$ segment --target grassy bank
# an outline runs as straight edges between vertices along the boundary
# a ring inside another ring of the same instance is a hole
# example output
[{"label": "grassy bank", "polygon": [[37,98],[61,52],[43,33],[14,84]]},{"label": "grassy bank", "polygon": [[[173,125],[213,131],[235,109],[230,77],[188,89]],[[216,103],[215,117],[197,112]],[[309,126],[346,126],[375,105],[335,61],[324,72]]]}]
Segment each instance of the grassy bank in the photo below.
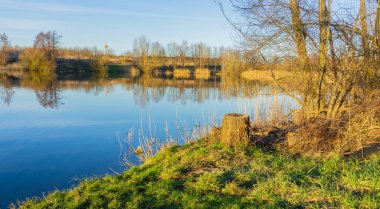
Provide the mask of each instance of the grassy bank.
[{"label": "grassy bank", "polygon": [[85,180],[77,187],[68,191],[58,191],[51,194],[39,201],[29,200],[20,208],[252,208],[257,207],[276,208],[281,207],[332,208],[351,208],[355,207],[368,208],[380,208],[380,157],[373,157],[364,161],[335,158],[324,159],[300,157],[293,156],[283,152],[252,147],[243,150],[224,147],[217,141],[216,137],[211,137],[183,146],[174,146],[163,150],[155,156],[147,160],[143,165],[134,167],[120,175],[106,177],[90,180]]}]

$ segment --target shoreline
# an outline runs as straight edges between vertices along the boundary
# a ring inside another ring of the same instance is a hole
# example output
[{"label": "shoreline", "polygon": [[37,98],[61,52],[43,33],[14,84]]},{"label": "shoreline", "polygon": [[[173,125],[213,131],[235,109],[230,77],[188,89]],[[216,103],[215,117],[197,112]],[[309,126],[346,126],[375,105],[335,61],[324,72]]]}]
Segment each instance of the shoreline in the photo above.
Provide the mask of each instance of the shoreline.
[{"label": "shoreline", "polygon": [[139,166],[135,166],[119,175],[86,180],[80,183],[78,187],[65,191],[56,191],[42,199],[42,201],[30,200],[20,205],[20,208],[79,208],[83,207],[104,208],[161,208],[165,207],[176,208],[202,208],[265,207],[362,207],[375,208],[380,206],[378,179],[378,170],[380,170],[380,156],[375,156],[365,160],[349,159],[336,157],[328,158],[316,158],[296,156],[280,150],[270,150],[253,146],[243,149],[231,148],[223,146],[215,134],[183,146],[176,145],[165,148]]}]

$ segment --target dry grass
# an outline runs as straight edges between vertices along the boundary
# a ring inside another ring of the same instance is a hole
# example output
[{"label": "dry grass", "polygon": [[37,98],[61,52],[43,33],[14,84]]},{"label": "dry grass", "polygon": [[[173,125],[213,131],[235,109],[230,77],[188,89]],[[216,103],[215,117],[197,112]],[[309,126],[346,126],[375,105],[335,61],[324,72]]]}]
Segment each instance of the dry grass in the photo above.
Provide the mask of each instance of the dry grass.
[{"label": "dry grass", "polygon": [[339,155],[343,154],[341,150],[339,145],[338,130],[337,125],[333,121],[322,118],[311,118],[299,126],[294,132],[288,133],[287,139],[290,150],[292,153],[299,154],[306,156],[330,156]]},{"label": "dry grass", "polygon": [[380,142],[380,91],[378,90],[371,93],[365,101],[355,106],[352,111],[345,112],[346,121],[347,119],[346,128],[341,131],[341,136],[344,140],[343,139],[342,145],[344,149],[348,150],[352,153],[362,149],[365,147],[379,146]]},{"label": "dry grass", "polygon": [[4,72],[16,70],[19,71],[24,69],[24,66],[20,63],[11,63],[13,64],[9,64],[5,66],[1,66],[0,64],[0,71],[6,71]]},{"label": "dry grass", "polygon": [[170,76],[173,75],[173,71],[169,70],[166,70],[165,73],[166,76]]},{"label": "dry grass", "polygon": [[131,77],[136,78],[134,77],[139,77],[141,74],[141,70],[137,69],[139,68],[132,67],[130,71],[130,73]]},{"label": "dry grass", "polygon": [[380,109],[379,105],[380,101],[380,91],[372,93],[365,102],[356,105],[346,112],[339,118],[333,120],[322,118],[312,118],[305,121],[297,128],[295,132],[288,134],[288,142],[290,149],[293,153],[301,154],[307,156],[353,155],[360,157],[366,157],[372,154],[380,151]]},{"label": "dry grass", "polygon": [[205,68],[198,68],[195,70],[195,74],[209,75],[210,76],[211,75],[211,71],[209,69]]},{"label": "dry grass", "polygon": [[189,78],[191,77],[191,73],[189,69],[175,69],[173,72],[174,77],[177,78]]},{"label": "dry grass", "polygon": [[198,79],[203,80],[201,79],[205,80],[209,79],[211,75],[211,71],[209,69],[203,68],[197,68],[195,71],[195,78]]},{"label": "dry grass", "polygon": [[[250,80],[255,80],[263,82],[272,82],[274,81],[272,73],[270,70],[250,70],[242,72],[241,76],[245,79]],[[287,70],[274,70],[273,72],[275,76],[276,79],[279,80],[288,78],[296,76],[295,75],[295,74]]]},{"label": "dry grass", "polygon": [[205,74],[195,74],[195,79],[200,80],[206,80],[210,79],[210,76]]}]

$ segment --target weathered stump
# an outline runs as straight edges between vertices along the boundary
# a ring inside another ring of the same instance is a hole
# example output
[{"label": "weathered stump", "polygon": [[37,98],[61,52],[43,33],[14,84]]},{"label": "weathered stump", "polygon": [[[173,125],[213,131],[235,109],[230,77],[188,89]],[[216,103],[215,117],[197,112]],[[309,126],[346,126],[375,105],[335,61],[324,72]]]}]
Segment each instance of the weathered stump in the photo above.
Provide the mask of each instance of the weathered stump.
[{"label": "weathered stump", "polygon": [[239,114],[235,113],[232,113],[224,115],[222,122],[221,140],[225,145],[232,146],[246,146],[249,144],[250,140],[250,130],[249,132],[250,123],[249,116],[247,115]]}]

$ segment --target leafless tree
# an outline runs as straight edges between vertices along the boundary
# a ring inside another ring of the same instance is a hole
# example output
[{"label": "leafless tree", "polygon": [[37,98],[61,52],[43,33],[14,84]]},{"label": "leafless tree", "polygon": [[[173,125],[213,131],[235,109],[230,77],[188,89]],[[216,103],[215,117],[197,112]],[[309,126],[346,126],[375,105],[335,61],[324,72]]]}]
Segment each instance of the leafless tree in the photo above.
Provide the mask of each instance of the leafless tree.
[{"label": "leafless tree", "polygon": [[40,32],[40,33],[36,35],[33,46],[35,48],[40,49],[44,52],[47,59],[52,60],[56,59],[58,55],[58,49],[60,42],[61,36],[55,31],[50,31],[46,32]]},{"label": "leafless tree", "polygon": [[135,58],[138,59],[138,63],[141,67],[144,70],[148,70],[149,66],[148,65],[148,59],[150,48],[150,40],[148,40],[146,36],[142,36],[140,37],[135,39],[133,45],[133,53]]},{"label": "leafless tree", "polygon": [[175,43],[177,42],[172,42],[167,45],[167,50],[166,50],[169,57],[173,60],[174,60],[174,63],[171,64],[173,65],[175,69],[176,68],[178,67],[179,59],[180,53],[181,55],[181,50],[179,44]]},{"label": "leafless tree", "polygon": [[187,54],[188,54],[189,47],[187,41],[182,41],[181,45],[180,46],[179,58],[183,68],[184,66],[185,68]]},{"label": "leafless tree", "polygon": [[158,41],[151,43],[151,50],[150,55],[152,62],[153,67],[157,67],[158,66],[163,65],[163,63],[165,55],[165,49]]},{"label": "leafless tree", "polygon": [[9,42],[8,37],[7,35],[3,33],[4,34],[0,34],[0,65],[6,65],[8,61],[9,51]]}]

